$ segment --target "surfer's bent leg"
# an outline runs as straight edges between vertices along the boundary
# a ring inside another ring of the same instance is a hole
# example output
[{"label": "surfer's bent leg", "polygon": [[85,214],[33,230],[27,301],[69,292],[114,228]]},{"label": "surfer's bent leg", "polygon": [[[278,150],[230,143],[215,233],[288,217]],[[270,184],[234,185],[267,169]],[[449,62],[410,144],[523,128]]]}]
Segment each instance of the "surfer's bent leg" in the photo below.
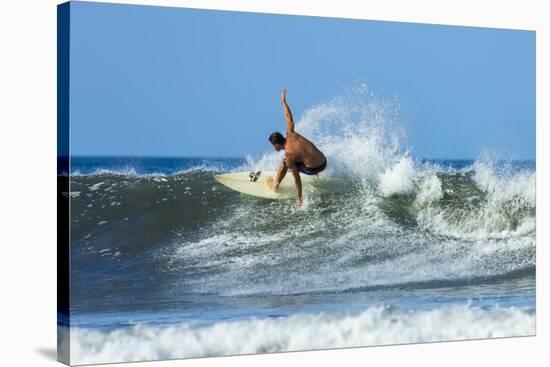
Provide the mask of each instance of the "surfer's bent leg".
[{"label": "surfer's bent leg", "polygon": [[276,182],[276,186],[277,188],[284,178],[287,172],[287,167],[286,162],[284,159],[279,168],[277,172]]}]

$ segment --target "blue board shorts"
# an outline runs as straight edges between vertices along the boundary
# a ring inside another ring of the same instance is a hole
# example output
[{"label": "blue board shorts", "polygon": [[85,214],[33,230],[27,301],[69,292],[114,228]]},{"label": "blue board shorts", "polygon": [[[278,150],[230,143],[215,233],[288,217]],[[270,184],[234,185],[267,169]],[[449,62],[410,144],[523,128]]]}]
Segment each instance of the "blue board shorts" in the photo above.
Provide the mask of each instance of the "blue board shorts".
[{"label": "blue board shorts", "polygon": [[[327,164],[327,160],[325,159],[324,163],[323,163],[319,166],[314,168],[306,167],[303,162],[295,162],[295,166],[297,167],[298,171],[307,175],[315,175],[321,172],[326,168]],[[284,162],[288,169],[288,164],[287,166],[286,161],[285,159]]]}]

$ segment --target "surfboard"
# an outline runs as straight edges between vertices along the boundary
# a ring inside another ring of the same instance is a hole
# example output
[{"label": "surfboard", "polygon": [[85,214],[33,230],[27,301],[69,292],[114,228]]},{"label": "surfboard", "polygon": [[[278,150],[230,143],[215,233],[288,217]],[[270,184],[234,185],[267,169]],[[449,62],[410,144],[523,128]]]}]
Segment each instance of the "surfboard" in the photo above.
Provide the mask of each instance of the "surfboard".
[{"label": "surfboard", "polygon": [[[214,178],[223,185],[235,191],[245,194],[257,197],[276,200],[297,198],[294,180],[292,175],[289,171],[278,188],[277,192],[272,191],[269,186],[268,181],[276,176],[276,172],[266,171],[250,171],[248,172],[237,172],[224,174],[214,175]],[[301,175],[302,185],[302,192],[308,192],[314,190],[313,181],[319,179],[314,177]]]}]

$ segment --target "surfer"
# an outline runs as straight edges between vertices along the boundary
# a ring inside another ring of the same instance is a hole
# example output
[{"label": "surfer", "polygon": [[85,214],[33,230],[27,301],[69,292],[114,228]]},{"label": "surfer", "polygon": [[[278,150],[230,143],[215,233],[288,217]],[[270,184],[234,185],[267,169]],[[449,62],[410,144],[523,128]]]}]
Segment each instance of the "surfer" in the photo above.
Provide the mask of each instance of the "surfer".
[{"label": "surfer", "polygon": [[278,169],[275,179],[271,177],[266,181],[268,185],[275,193],[287,172],[288,168],[290,168],[294,177],[296,189],[298,194],[298,207],[302,207],[302,186],[300,172],[309,175],[316,175],[321,172],[326,168],[327,162],[325,155],[311,142],[294,130],[295,126],[291,112],[286,100],[286,89],[282,89],[281,100],[286,120],[286,138],[279,132],[275,132],[270,135],[269,140],[273,147],[276,151],[285,150],[285,157]]}]

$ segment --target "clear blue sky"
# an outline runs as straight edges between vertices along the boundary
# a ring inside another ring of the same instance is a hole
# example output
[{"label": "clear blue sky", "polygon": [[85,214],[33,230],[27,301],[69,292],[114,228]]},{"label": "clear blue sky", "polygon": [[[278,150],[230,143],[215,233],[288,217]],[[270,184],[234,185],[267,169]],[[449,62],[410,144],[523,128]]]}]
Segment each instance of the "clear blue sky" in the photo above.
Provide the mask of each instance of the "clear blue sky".
[{"label": "clear blue sky", "polygon": [[71,9],[71,146],[72,155],[237,156],[259,153],[271,149],[266,139],[272,131],[285,129],[279,98],[281,88],[286,86],[296,119],[308,108],[337,96],[343,90],[365,81],[378,96],[398,96],[413,156],[425,158],[477,158],[485,151],[494,151],[505,158],[535,159],[535,32],[311,17],[305,17],[145,6],[72,2]]}]

